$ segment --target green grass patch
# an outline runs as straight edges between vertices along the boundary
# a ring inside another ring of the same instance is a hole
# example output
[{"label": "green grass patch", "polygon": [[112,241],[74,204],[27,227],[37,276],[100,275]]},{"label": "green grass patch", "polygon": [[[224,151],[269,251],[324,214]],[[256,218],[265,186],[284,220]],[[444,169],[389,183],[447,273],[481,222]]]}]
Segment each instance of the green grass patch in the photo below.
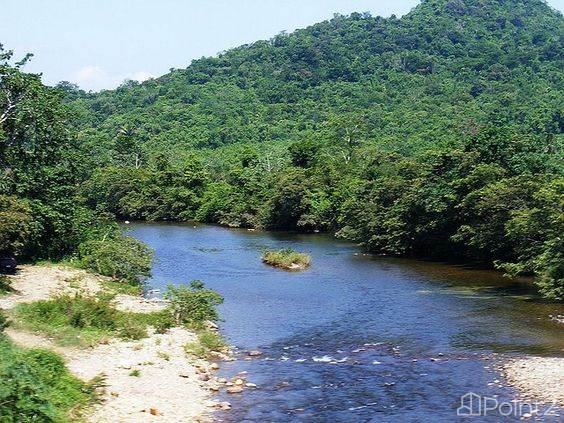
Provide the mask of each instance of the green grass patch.
[{"label": "green grass patch", "polygon": [[143,294],[143,285],[136,283],[131,283],[127,281],[109,280],[102,283],[105,289],[110,292],[115,294],[119,294],[135,296],[139,296]]},{"label": "green grass patch", "polygon": [[22,350],[14,346],[4,335],[0,334],[0,422],[73,422],[81,420],[83,410],[96,399],[95,390],[99,380],[87,385],[71,375],[65,366],[62,358],[56,354],[46,350],[36,349]]},{"label": "green grass patch", "polygon": [[272,266],[289,270],[300,270],[309,267],[311,263],[311,257],[307,254],[298,252],[289,247],[281,250],[266,250],[263,252],[262,261],[266,264]]},{"label": "green grass patch", "polygon": [[91,346],[111,337],[118,337],[124,339],[140,339],[147,336],[147,317],[140,314],[124,312],[116,310],[109,296],[88,297],[81,294],[74,295],[62,295],[53,299],[40,301],[32,303],[20,304],[14,311],[14,323],[26,329],[42,332],[54,338],[62,345]]},{"label": "green grass patch", "polygon": [[175,321],[173,315],[169,309],[165,309],[160,311],[149,313],[143,313],[135,314],[135,320],[140,323],[146,325],[154,327],[156,332],[160,334],[165,333],[169,329],[175,326]]},{"label": "green grass patch", "polygon": [[209,357],[211,353],[223,351],[227,346],[219,333],[208,331],[203,331],[198,334],[197,341],[191,342],[184,345],[185,352],[189,355],[204,359]]}]

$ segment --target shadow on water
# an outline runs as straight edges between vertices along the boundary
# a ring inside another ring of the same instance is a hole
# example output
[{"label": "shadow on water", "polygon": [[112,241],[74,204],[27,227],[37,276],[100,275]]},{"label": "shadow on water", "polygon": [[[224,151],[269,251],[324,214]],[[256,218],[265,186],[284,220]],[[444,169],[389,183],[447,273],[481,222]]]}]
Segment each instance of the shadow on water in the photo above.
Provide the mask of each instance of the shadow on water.
[{"label": "shadow on water", "polygon": [[[493,381],[500,378],[491,363],[512,354],[562,355],[564,348],[563,328],[549,317],[564,314],[563,306],[539,300],[529,280],[509,280],[497,272],[463,266],[365,255],[354,245],[321,234],[303,235],[227,229],[218,227],[163,224],[131,224],[131,234],[155,248],[157,259],[150,285],[161,289],[168,283],[181,284],[197,278],[224,295],[222,331],[228,342],[239,349],[241,359],[222,365],[221,375],[227,377],[246,371],[250,381],[259,385],[260,389],[247,389],[243,395],[223,396],[234,405],[230,412],[217,414],[218,421],[292,421],[317,422],[456,421],[456,410],[461,395],[471,391],[505,400],[513,399],[515,393]],[[291,247],[311,254],[313,262],[310,270],[294,273],[281,271],[262,265],[260,258],[262,249]],[[245,350],[260,349],[264,355],[250,361],[244,360]],[[499,421],[499,416],[492,416],[491,421]]]}]

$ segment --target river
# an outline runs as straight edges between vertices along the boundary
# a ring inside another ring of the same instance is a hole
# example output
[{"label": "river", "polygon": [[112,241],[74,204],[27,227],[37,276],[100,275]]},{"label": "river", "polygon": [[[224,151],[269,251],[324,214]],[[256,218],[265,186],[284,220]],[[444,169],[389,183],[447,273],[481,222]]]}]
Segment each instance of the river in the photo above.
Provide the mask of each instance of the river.
[{"label": "river", "polygon": [[[225,302],[220,306],[222,334],[239,352],[237,361],[221,364],[220,376],[230,377],[246,370],[248,379],[260,387],[234,395],[221,394],[234,406],[231,411],[216,414],[219,421],[248,422],[415,422],[466,421],[456,413],[462,395],[471,392],[505,401],[515,398],[515,392],[505,385],[495,366],[508,356],[525,354],[564,355],[563,327],[550,319],[549,315],[564,314],[563,307],[538,300],[529,282],[507,280],[496,272],[443,264],[366,255],[355,245],[321,234],[304,235],[228,229],[213,226],[168,224],[131,224],[128,233],[155,248],[156,260],[149,286],[163,290],[170,283],[178,285],[198,278],[225,297]],[[291,247],[312,255],[312,268],[302,272],[289,272],[265,266],[260,260],[262,248],[276,248]],[[263,356],[248,361],[244,359],[246,350],[262,350]],[[500,416],[493,414],[473,421],[499,421]],[[520,420],[511,416],[503,420]]]}]

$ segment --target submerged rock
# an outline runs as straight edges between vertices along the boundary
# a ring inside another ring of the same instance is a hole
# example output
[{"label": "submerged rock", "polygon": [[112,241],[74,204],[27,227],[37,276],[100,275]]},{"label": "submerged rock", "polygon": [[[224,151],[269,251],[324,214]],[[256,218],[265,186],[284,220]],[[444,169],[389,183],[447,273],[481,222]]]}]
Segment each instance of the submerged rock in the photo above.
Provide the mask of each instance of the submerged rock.
[{"label": "submerged rock", "polygon": [[227,410],[231,409],[231,403],[225,401],[220,403],[219,403],[218,407],[223,410]]}]

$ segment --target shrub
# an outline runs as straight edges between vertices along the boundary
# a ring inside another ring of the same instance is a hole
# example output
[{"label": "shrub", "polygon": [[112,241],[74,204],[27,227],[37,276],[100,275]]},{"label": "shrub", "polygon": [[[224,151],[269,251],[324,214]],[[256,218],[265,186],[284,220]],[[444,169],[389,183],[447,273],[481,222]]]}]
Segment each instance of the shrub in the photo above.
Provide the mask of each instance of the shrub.
[{"label": "shrub", "polygon": [[0,195],[0,255],[5,254],[17,254],[23,249],[31,234],[31,222],[32,224],[31,210],[27,201],[19,199],[15,197]]},{"label": "shrub", "polygon": [[79,410],[94,399],[94,386],[85,384],[71,375],[65,367],[62,358],[50,351],[34,349],[25,351],[18,350],[4,337],[0,335],[0,391],[0,422],[66,422],[77,421]]},{"label": "shrub", "polygon": [[188,343],[184,346],[185,352],[190,355],[195,356],[199,358],[208,358],[212,352],[216,351],[220,351],[226,348],[226,344],[218,333],[214,332],[205,331],[200,333],[199,333],[197,341]]},{"label": "shrub", "polygon": [[144,321],[155,328],[156,333],[162,334],[175,325],[175,321],[173,316],[170,310],[166,309],[158,312],[148,313],[143,315]]},{"label": "shrub", "polygon": [[203,332],[198,335],[198,339],[201,345],[209,350],[214,351],[219,351],[225,348],[226,345],[221,336],[221,335],[216,332],[207,331]]},{"label": "shrub", "polygon": [[297,252],[290,248],[287,248],[275,251],[271,251],[267,250],[263,252],[262,260],[265,264],[286,269],[302,269],[306,268],[310,265],[311,259],[309,255]]},{"label": "shrub", "polygon": [[113,277],[115,279],[130,283],[137,284],[143,279],[150,276],[152,264],[152,252],[149,247],[134,238],[119,234],[117,235],[93,239],[87,241],[81,244],[78,249],[79,266],[86,269],[94,271],[102,275]]},{"label": "shrub", "polygon": [[127,314],[122,314],[122,316],[117,322],[119,327],[118,332],[119,337],[130,340],[138,340],[144,338],[148,336],[146,325],[137,319],[136,316]]},{"label": "shrub", "polygon": [[182,286],[176,287],[169,285],[164,297],[169,300],[168,308],[174,317],[177,324],[183,324],[194,327],[201,327],[206,320],[213,321],[217,321],[219,317],[216,306],[222,303],[223,299],[217,292],[206,289],[201,281],[195,280],[188,286]]}]

